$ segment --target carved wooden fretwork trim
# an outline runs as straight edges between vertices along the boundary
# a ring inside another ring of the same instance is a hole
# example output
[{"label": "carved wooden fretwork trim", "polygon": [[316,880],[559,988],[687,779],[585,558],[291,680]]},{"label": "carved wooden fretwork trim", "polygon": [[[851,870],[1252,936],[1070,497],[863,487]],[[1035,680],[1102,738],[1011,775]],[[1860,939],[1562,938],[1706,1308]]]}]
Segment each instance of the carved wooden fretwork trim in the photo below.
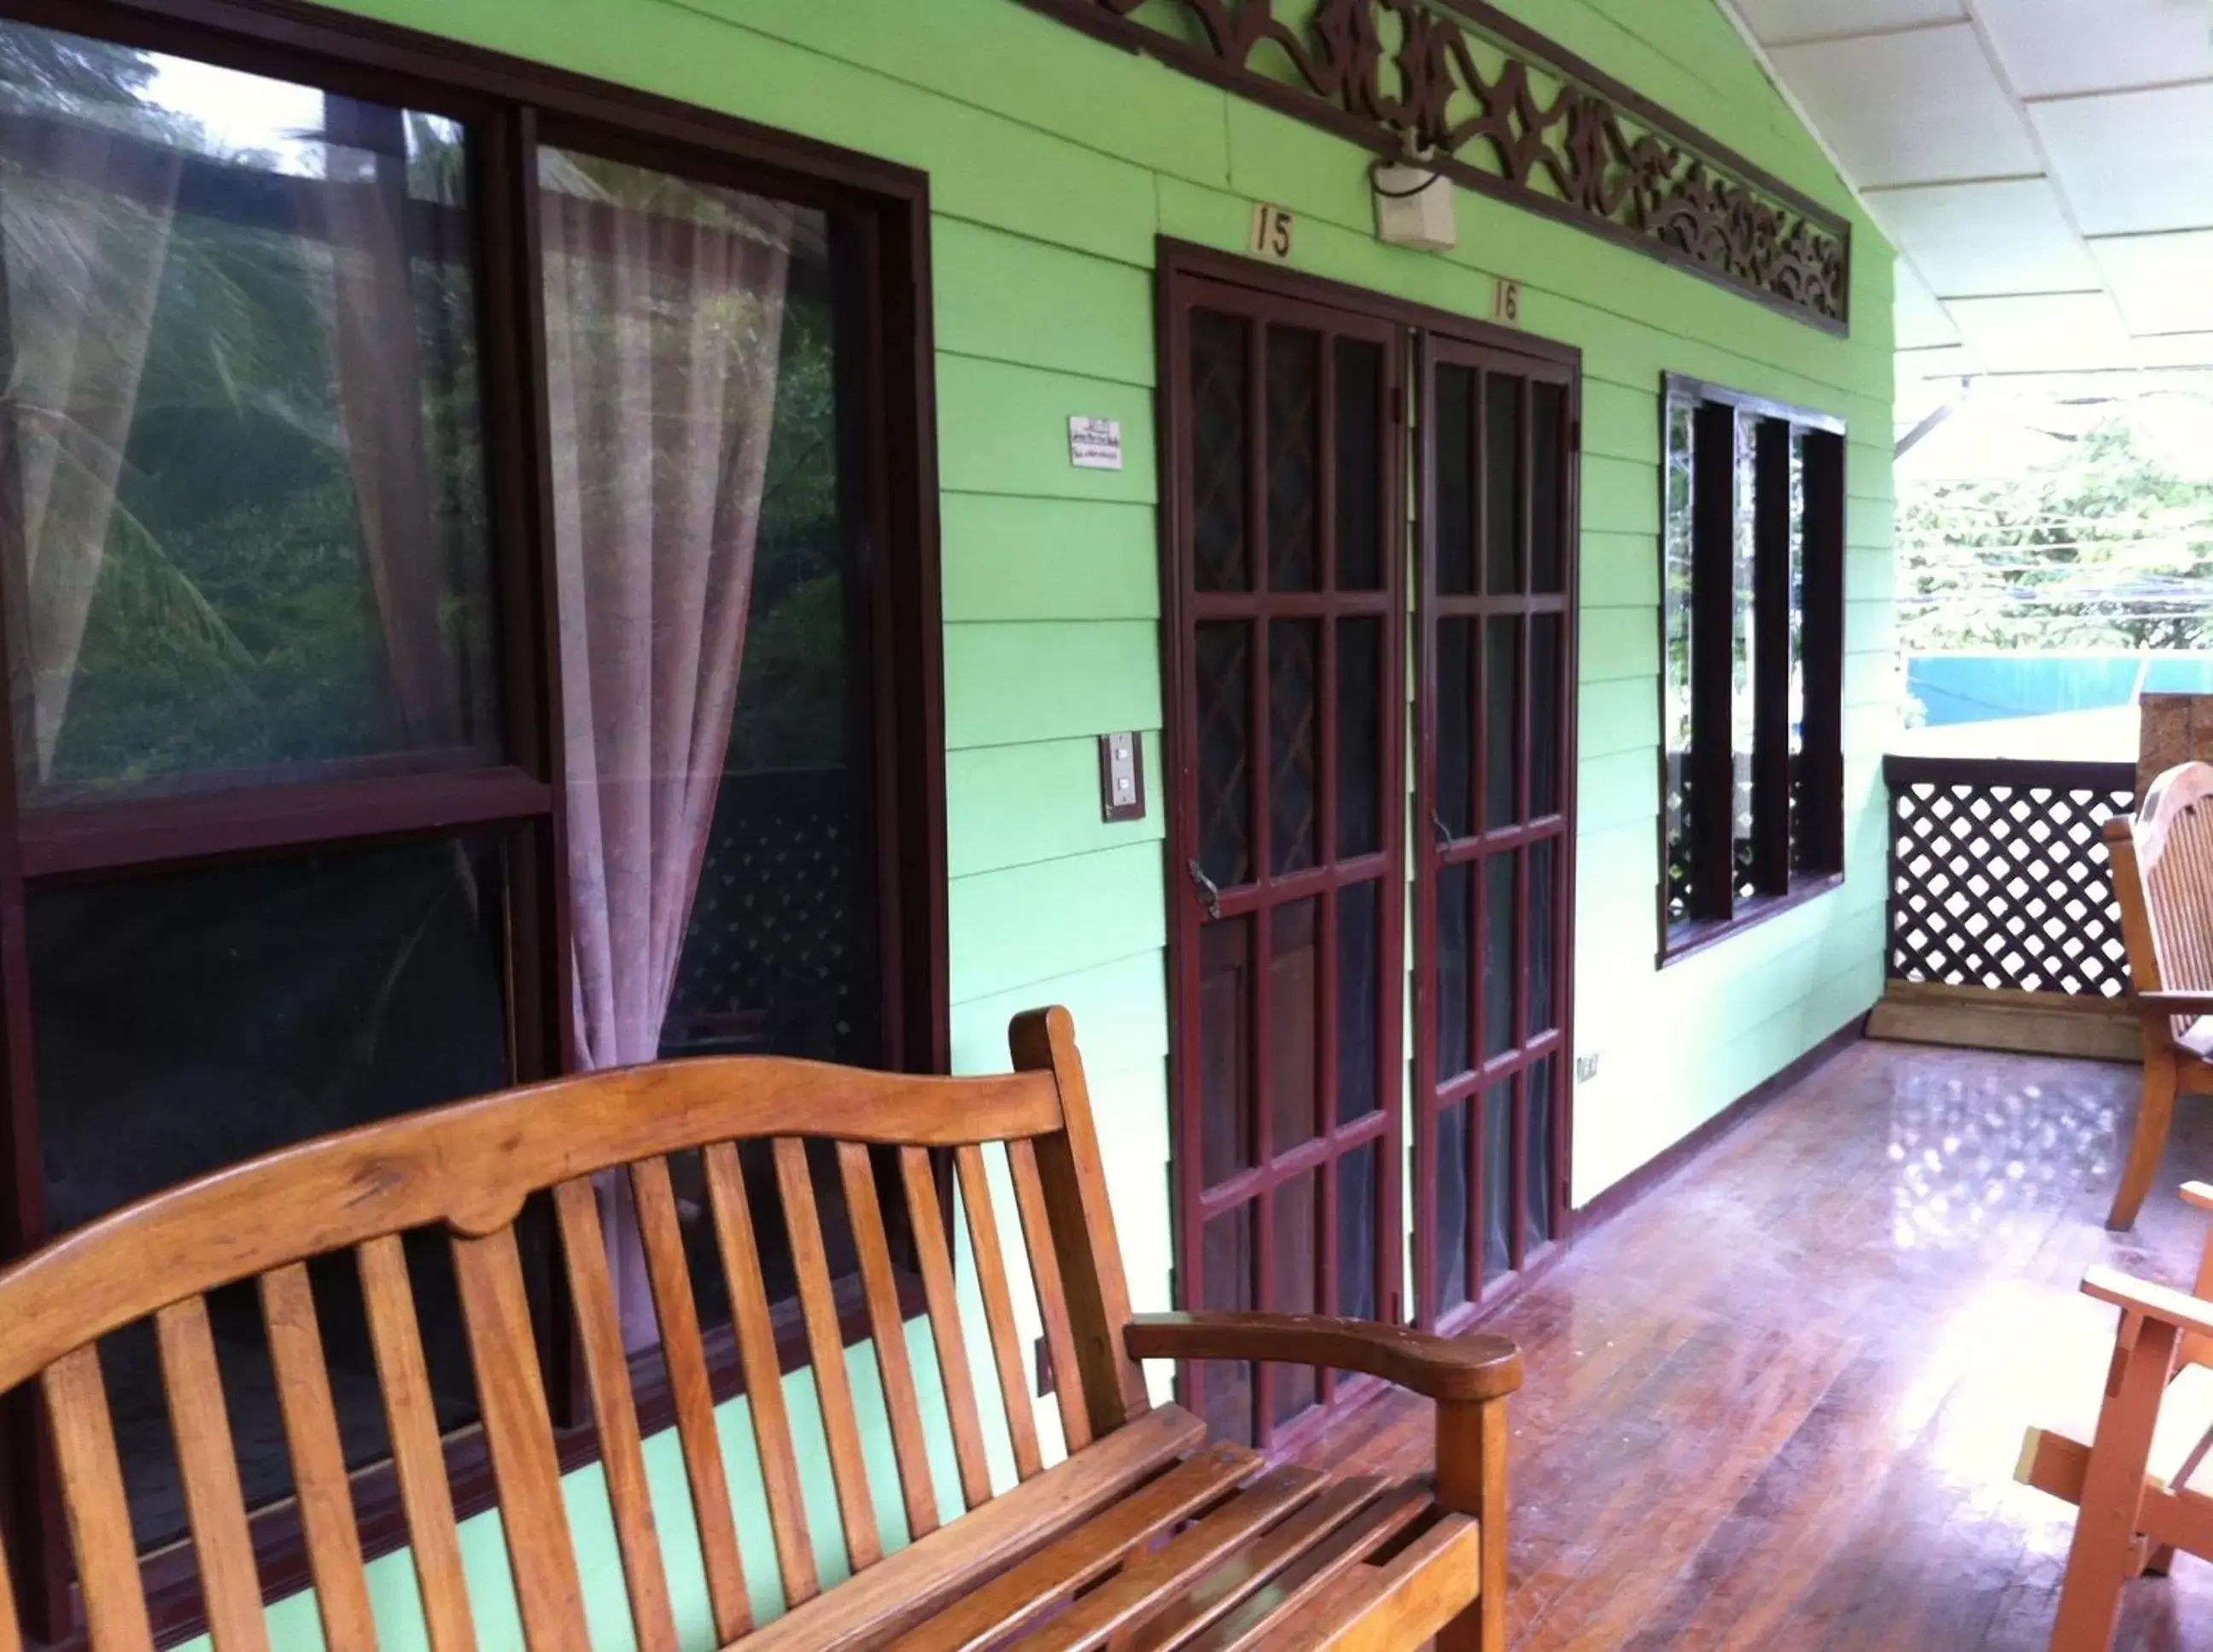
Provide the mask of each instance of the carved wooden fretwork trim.
[{"label": "carved wooden fretwork trim", "polygon": [[1479,0],[1023,0],[1033,9],[1394,156],[1412,147],[1454,182],[1562,220],[1700,274],[1831,332],[1848,332],[1850,224],[1679,118]]}]

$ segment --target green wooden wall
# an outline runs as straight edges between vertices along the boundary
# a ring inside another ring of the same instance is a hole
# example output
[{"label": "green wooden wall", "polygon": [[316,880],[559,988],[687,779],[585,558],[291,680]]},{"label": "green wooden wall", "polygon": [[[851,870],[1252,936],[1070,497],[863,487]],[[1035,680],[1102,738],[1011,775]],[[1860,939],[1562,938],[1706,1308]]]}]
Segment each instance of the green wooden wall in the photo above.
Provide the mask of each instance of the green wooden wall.
[{"label": "green wooden wall", "polygon": [[[1844,341],[1570,228],[1461,192],[1459,252],[1439,257],[1375,241],[1362,151],[999,0],[349,0],[358,10],[747,117],[927,169],[933,194],[942,472],[954,1056],[964,1071],[1003,1066],[1009,1015],[1052,1000],[1073,1009],[1088,1063],[1137,1307],[1167,1305],[1169,1264],[1162,820],[1100,824],[1093,735],[1138,728],[1161,796],[1150,271],[1160,234],[1241,250],[1256,198],[1297,212],[1296,268],[1477,316],[1487,314],[1495,276],[1521,282],[1525,330],[1582,347],[1585,369],[1577,1002],[1578,1049],[1600,1063],[1576,1097],[1575,1198],[1586,1202],[1870,1004],[1880,989],[1883,859],[1877,764],[1891,716],[1891,265],[1881,235],[1856,213],[1853,336]],[[1659,381],[1670,369],[1826,410],[1850,420],[1849,879],[1842,889],[1661,972],[1655,968]],[[1537,27],[1826,203],[1850,210],[1850,198],[1711,0],[1500,0]],[[596,1470],[569,1482],[604,1644],[624,1645],[619,1573]],[[667,1436],[654,1443],[664,1538],[692,1639],[709,1643],[680,1467]],[[486,1645],[520,1644],[494,1515],[468,1529]],[[1131,460],[1121,473],[1072,470],[1065,454],[1067,417],[1119,418]],[[374,1568],[393,1646],[418,1644],[408,1566],[395,1555]],[[277,1607],[281,1645],[317,1643],[308,1600]],[[729,1411],[735,1481],[756,1484],[741,1401]],[[747,1512],[750,1571],[773,1577],[764,1527]],[[815,1530],[835,1533],[822,1478]],[[852,1359],[857,1383],[875,1387],[866,1348]]]}]

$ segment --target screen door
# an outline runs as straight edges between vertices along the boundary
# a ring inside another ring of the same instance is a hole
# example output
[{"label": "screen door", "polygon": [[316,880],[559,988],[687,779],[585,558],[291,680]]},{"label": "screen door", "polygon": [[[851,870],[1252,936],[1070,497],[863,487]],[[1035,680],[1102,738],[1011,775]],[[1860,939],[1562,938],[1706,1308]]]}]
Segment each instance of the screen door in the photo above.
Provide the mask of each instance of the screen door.
[{"label": "screen door", "polygon": [[[1399,1315],[1405,707],[1403,643],[1405,500],[1399,452],[1402,325],[1232,284],[1174,275],[1168,292],[1169,640],[1177,796],[1172,819],[1178,1301],[1187,1308]],[[1341,1378],[1324,1370],[1213,1363],[1184,1372],[1185,1398],[1225,1435],[1264,1446],[1299,1417],[1334,1402]]]},{"label": "screen door", "polygon": [[1575,380],[1571,367],[1430,333],[1421,349],[1417,871],[1415,972],[1415,1253],[1419,1322],[1437,1328],[1466,1319],[1486,1291],[1558,1234],[1565,1210],[1572,855]]}]

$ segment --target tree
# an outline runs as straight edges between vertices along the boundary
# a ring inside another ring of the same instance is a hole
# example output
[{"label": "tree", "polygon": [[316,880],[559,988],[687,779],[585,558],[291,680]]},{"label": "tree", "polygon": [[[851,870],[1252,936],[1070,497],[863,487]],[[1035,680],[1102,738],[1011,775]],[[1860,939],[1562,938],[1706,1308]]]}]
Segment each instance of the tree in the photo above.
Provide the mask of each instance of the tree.
[{"label": "tree", "polygon": [[0,28],[0,88],[5,88],[8,101],[74,113],[135,102],[140,92],[155,77],[155,62],[145,53],[94,40],[20,24]]},{"label": "tree", "polygon": [[2213,479],[2186,479],[2139,451],[2134,420],[2116,415],[2080,436],[2063,437],[2070,449],[2060,460],[2017,476],[1990,480],[1901,485],[1898,515],[1901,591],[1900,645],[1905,653],[1979,648],[2016,652],[2062,649],[2181,649],[2207,646],[2213,627]]}]

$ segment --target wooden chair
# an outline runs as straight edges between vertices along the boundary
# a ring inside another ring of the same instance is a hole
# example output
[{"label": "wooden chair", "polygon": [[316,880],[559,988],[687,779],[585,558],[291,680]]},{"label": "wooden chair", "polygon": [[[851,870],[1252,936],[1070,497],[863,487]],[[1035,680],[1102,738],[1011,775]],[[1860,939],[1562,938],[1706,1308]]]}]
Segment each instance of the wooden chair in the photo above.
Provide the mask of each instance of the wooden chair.
[{"label": "wooden chair", "polygon": [[2178,1093],[2213,1094],[2213,764],[2189,763],[2170,769],[2154,781],[2134,817],[2115,817],[2104,827],[2137,1004],[2141,1012],[2144,1086],[2130,1151],[2107,1221],[2109,1229],[2131,1228],[2163,1156]]},{"label": "wooden chair", "polygon": [[[219,1652],[262,1652],[269,1640],[205,1298],[226,1283],[256,1280],[322,1628],[332,1649],[376,1645],[357,1521],[306,1259],[351,1250],[357,1268],[430,1646],[440,1652],[475,1647],[449,1483],[399,1234],[442,1228],[449,1245],[524,1634],[532,1652],[587,1645],[582,1592],[515,1227],[527,1197],[550,1188],[597,1429],[630,1615],[641,1649],[673,1652],[677,1637],[592,1176],[628,1167],[717,1641],[757,1652],[790,1648],[1119,1647],[1440,1647],[1504,1648],[1506,1397],[1521,1381],[1518,1350],[1495,1336],[1447,1341],[1375,1324],[1260,1314],[1131,1315],[1071,1021],[1058,1009],[1015,1020],[1012,1076],[921,1079],[756,1057],[697,1060],[567,1079],[398,1119],[278,1152],[162,1193],[77,1231],[0,1275],[0,1392],[36,1379],[47,1410],[92,1644],[100,1652],[150,1652],[149,1618],[95,1339],[151,1318],[212,1637]],[[1149,1405],[1137,1358],[1278,1359],[1372,1373],[1437,1400],[1435,1481],[1393,1484],[1269,1465],[1174,1405]],[[697,1149],[728,1283],[783,1611],[753,1622],[667,1155]],[[818,1571],[736,1140],[770,1137],[851,1577],[826,1588]],[[802,1137],[832,1140],[851,1221],[910,1542],[889,1553],[876,1518]],[[917,1248],[959,1497],[934,1483],[868,1145],[893,1148]],[[1043,1467],[985,1156],[1003,1148],[1054,1371],[1067,1460]],[[948,1160],[962,1201],[1018,1484],[995,1492],[959,1307],[937,1167]],[[0,1564],[0,1652],[21,1652],[15,1604]],[[941,1496],[966,1511],[941,1525]]]},{"label": "wooden chair", "polygon": [[[2111,1645],[2124,1584],[2144,1572],[2163,1572],[2176,1549],[2213,1559],[2213,1234],[2210,1234],[2192,1294],[2145,1282],[2105,1266],[2092,1268],[2082,1282],[2084,1292],[2121,1308],[2112,1363],[2095,1428],[2088,1445],[2059,1431],[2033,1427],[2027,1431],[2015,1478],[2079,1507],[2051,1644],[2054,1652],[2104,1652]],[[2185,1201],[2213,1212],[2213,1186],[2193,1182],[2180,1189]]]}]

